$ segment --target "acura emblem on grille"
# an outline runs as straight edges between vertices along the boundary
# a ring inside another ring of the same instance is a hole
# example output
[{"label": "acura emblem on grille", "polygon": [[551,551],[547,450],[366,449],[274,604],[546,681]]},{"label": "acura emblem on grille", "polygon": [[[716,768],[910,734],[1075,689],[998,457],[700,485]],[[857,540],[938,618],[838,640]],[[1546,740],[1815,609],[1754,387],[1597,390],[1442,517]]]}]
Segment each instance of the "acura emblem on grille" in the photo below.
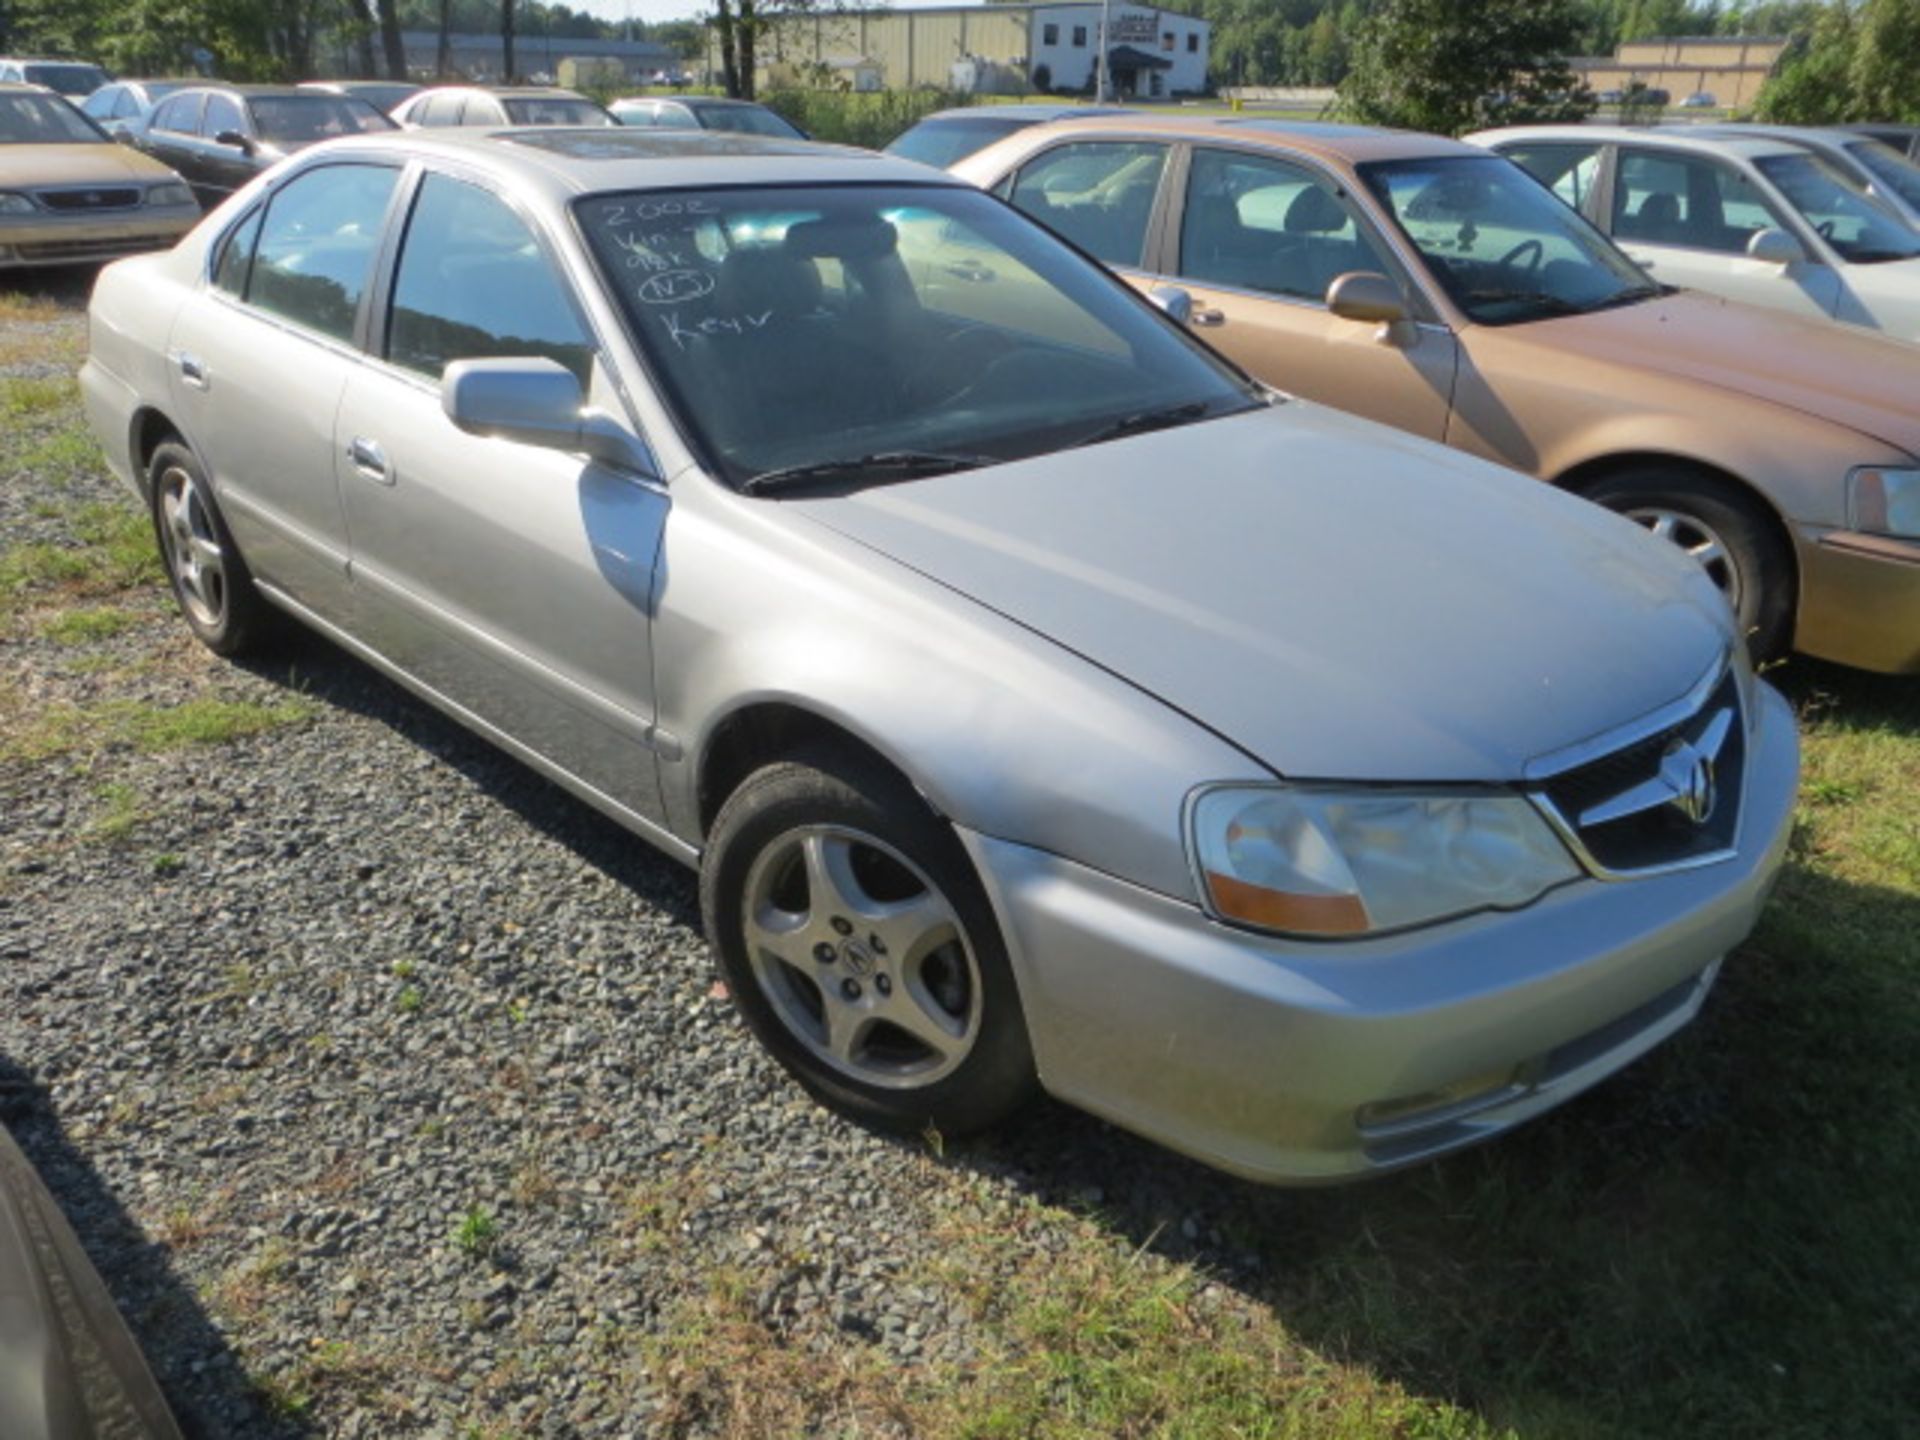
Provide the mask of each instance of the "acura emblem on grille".
[{"label": "acura emblem on grille", "polygon": [[1660,779],[1672,791],[1671,806],[1696,825],[1704,824],[1711,816],[1717,802],[1717,794],[1713,760],[1684,739],[1677,739],[1665,749],[1660,762]]}]

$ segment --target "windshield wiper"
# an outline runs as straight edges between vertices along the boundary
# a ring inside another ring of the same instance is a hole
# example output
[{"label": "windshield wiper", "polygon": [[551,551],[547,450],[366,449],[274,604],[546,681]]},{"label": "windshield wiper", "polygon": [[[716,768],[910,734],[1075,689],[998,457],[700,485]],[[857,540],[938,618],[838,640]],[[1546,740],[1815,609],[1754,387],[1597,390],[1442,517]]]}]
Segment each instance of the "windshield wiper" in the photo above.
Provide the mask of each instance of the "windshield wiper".
[{"label": "windshield wiper", "polygon": [[874,484],[966,470],[997,463],[995,457],[977,454],[956,454],[911,450],[897,450],[774,469],[749,477],[738,486],[743,493],[760,495],[838,482]]},{"label": "windshield wiper", "polygon": [[1913,259],[1920,252],[1904,251],[1880,248],[1857,249],[1843,256],[1852,263],[1877,263]]},{"label": "windshield wiper", "polygon": [[1586,307],[1560,297],[1539,292],[1497,288],[1469,290],[1464,297],[1465,301],[1477,303],[1526,302],[1539,307],[1545,314],[1568,315],[1583,313]]},{"label": "windshield wiper", "polygon": [[1670,292],[1670,288],[1656,284],[1650,284],[1625,288],[1607,297],[1580,307],[1581,313],[1589,313],[1632,304],[1644,300],[1663,296]]},{"label": "windshield wiper", "polygon": [[1213,402],[1202,400],[1137,412],[1125,416],[1071,443],[1070,448],[1091,445],[1161,429],[1171,428],[1203,418],[1211,408]]}]

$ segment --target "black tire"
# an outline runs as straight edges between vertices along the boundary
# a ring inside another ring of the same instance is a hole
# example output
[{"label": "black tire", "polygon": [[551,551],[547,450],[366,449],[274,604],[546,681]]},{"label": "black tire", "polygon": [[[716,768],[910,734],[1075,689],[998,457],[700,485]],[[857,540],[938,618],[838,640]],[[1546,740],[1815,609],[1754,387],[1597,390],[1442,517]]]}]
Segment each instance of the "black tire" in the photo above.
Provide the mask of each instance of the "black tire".
[{"label": "black tire", "polygon": [[[198,640],[216,654],[230,658],[261,649],[279,628],[279,614],[260,595],[218,507],[201,466],[191,450],[176,439],[158,445],[148,467],[150,511],[161,560],[183,618]],[[196,548],[211,544],[211,552]]]},{"label": "black tire", "polygon": [[[1734,602],[1737,622],[1756,663],[1781,658],[1791,643],[1795,604],[1794,568],[1790,549],[1758,502],[1732,482],[1689,471],[1652,466],[1616,471],[1581,489],[1583,496],[1646,525],[1651,512],[1665,512],[1679,518],[1679,530],[1691,522],[1697,532],[1718,540],[1727,560],[1709,566],[1709,572]],[[1735,579],[1731,587],[1725,578],[1729,569]]]},{"label": "black tire", "polygon": [[[992,1126],[1024,1104],[1037,1089],[1032,1053],[1011,967],[986,894],[956,836],[895,773],[859,753],[823,747],[759,769],[729,797],[715,821],[701,871],[701,906],[718,967],[747,1023],[767,1050],[818,1100],[861,1123],[889,1131],[962,1134]],[[864,897],[904,903],[923,885],[957,922],[958,950],[950,940],[918,960],[868,943],[868,916],[886,912],[844,907],[860,924],[837,930],[825,925],[842,906],[816,903],[803,852],[806,835],[838,847]],[[764,912],[794,919],[787,905],[804,903],[806,928],[795,944],[804,952],[798,965],[749,940],[748,909],[757,886],[772,895],[784,885],[780,906]],[[932,1014],[936,987],[946,1000],[939,1015],[971,1027],[963,1058],[942,1055],[885,1019],[896,999]],[[826,1054],[827,1008],[842,1016],[863,1014],[867,1048],[836,1061]],[[927,1052],[921,1071],[914,1071],[914,1046]],[[828,939],[835,958],[820,962],[817,954]]]}]

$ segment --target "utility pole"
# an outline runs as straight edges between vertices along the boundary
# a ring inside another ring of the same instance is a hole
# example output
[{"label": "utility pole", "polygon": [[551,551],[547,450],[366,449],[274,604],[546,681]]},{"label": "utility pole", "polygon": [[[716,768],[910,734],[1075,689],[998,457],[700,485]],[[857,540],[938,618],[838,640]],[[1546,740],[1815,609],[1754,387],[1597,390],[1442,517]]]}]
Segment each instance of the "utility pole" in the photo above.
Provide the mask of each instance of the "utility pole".
[{"label": "utility pole", "polygon": [[1099,41],[1099,49],[1097,57],[1096,103],[1106,103],[1110,84],[1109,59],[1111,44],[1110,16],[1111,12],[1111,0],[1102,0]]}]

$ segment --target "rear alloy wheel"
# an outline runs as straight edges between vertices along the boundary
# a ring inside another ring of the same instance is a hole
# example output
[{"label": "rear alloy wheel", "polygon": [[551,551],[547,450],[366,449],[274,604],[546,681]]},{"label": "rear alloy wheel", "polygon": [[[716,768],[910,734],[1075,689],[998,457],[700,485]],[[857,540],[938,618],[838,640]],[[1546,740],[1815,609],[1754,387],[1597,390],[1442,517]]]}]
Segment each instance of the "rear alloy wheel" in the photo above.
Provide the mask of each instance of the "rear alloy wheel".
[{"label": "rear alloy wheel", "polygon": [[256,646],[268,633],[276,617],[259,594],[223,520],[196,458],[184,444],[171,440],[157,447],[149,468],[153,520],[161,558],[184,618],[198,639],[217,654],[232,657]]},{"label": "rear alloy wheel", "polygon": [[819,1099],[859,1120],[884,1127],[962,1133],[994,1123],[1023,1101],[1034,1086],[1032,1059],[1011,972],[987,900],[952,830],[891,774],[855,755],[822,754],[812,763],[783,762],[758,771],[729,799],[716,821],[701,878],[703,908],[719,965],[746,1019],[769,1051]]},{"label": "rear alloy wheel", "polygon": [[1726,597],[1756,663],[1780,657],[1790,644],[1793,615],[1793,574],[1791,557],[1783,540],[1752,498],[1735,485],[1707,475],[1649,467],[1609,475],[1580,493],[1633,521],[1687,553],[1707,574]]}]

